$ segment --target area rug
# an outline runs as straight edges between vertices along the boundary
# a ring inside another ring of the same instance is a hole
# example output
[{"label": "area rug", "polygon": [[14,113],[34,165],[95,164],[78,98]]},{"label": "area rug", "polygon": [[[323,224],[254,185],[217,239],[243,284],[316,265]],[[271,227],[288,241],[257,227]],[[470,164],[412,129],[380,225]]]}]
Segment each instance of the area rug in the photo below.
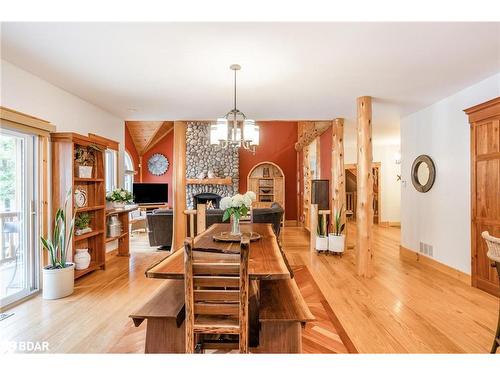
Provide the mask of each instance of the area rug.
[{"label": "area rug", "polygon": [[[303,354],[316,354],[321,353],[328,354],[334,354],[357,353],[357,350],[350,339],[310,273],[306,266],[297,266],[293,267],[294,274],[294,278],[309,308],[317,320],[307,323],[303,330],[302,338]],[[108,352],[113,353],[144,353],[144,345],[146,324],[143,323],[140,327],[135,328],[131,320],[129,321],[118,339]]]}]

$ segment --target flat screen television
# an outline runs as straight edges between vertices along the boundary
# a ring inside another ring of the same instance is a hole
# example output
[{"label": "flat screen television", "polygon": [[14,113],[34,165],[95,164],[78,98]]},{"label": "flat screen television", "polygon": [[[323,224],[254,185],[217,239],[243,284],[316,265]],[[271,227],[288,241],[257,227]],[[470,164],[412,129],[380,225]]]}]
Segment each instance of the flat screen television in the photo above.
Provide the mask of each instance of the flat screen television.
[{"label": "flat screen television", "polygon": [[138,204],[149,204],[164,203],[168,202],[168,183],[134,183],[133,188],[134,202]]}]

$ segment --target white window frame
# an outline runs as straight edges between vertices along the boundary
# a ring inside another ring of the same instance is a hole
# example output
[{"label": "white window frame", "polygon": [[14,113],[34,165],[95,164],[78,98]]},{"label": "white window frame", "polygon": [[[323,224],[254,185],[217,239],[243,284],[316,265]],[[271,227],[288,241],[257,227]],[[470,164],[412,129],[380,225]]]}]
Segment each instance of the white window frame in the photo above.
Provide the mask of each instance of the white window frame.
[{"label": "white window frame", "polygon": [[134,173],[134,165],[133,160],[130,155],[127,151],[124,151],[124,188],[129,191],[133,192]]},{"label": "white window frame", "polygon": [[[106,193],[118,187],[118,151],[111,149],[105,149],[105,177]],[[111,167],[111,170],[108,168]]]},{"label": "white window frame", "polygon": [[26,244],[26,265],[24,272],[25,288],[9,296],[2,299],[0,307],[6,308],[10,305],[19,302],[29,296],[39,291],[40,285],[40,245],[38,240],[39,236],[40,216],[38,210],[38,203],[39,195],[35,187],[39,178],[39,172],[35,166],[39,164],[38,155],[38,150],[39,144],[37,135],[32,133],[17,129],[12,129],[2,124],[3,132],[23,139],[25,149],[23,153],[25,158],[23,168],[20,172],[23,176],[22,178],[25,184],[23,188],[23,196],[18,198],[23,201],[25,220],[24,232]]}]

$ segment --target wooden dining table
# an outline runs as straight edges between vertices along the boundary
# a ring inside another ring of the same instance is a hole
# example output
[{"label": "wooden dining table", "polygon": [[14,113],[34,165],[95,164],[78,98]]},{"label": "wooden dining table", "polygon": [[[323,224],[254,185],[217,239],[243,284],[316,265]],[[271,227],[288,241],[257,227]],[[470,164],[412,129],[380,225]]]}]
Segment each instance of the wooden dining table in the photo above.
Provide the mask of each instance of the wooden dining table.
[{"label": "wooden dining table", "polygon": [[[261,235],[261,239],[251,242],[249,256],[249,276],[251,280],[268,280],[291,279],[291,274],[283,254],[280,249],[279,245],[271,224],[255,223],[245,223],[241,225],[241,232],[255,232]],[[166,258],[151,266],[146,272],[147,278],[170,279],[184,279],[184,253],[183,249],[178,249]],[[230,230],[230,224],[215,224],[194,238],[194,248],[216,249],[228,253],[235,253],[239,251],[240,244],[237,242],[220,242],[213,239],[214,235],[222,232],[226,232]]]},{"label": "wooden dining table", "polygon": [[[240,228],[242,233],[254,232],[260,234],[261,238],[250,243],[248,267],[250,280],[249,303],[249,343],[252,351],[269,352],[297,353],[301,351],[301,327],[307,322],[315,319],[309,310],[301,295],[285,256],[280,247],[271,224],[259,223],[243,223]],[[175,251],[164,259],[152,265],[146,272],[147,278],[170,279],[170,283],[177,283],[184,278],[184,248]],[[233,256],[240,252],[240,242],[225,242],[213,240],[214,235],[230,231],[230,224],[215,224],[194,238],[194,248],[212,249]]]}]

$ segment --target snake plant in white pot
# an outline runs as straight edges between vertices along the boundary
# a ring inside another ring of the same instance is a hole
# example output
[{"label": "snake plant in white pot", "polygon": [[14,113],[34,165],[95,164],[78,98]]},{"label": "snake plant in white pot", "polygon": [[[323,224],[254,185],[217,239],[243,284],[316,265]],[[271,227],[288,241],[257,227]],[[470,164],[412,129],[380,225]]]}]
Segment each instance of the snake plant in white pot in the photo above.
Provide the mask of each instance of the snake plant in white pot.
[{"label": "snake plant in white pot", "polygon": [[43,268],[43,299],[56,299],[65,297],[73,293],[74,285],[74,271],[75,267],[74,263],[67,262],[67,255],[70,248],[75,218],[74,216],[67,224],[67,206],[71,196],[71,189],[67,196],[64,204],[64,208],[59,208],[55,215],[52,236],[45,238],[41,237],[41,241],[44,248],[49,254],[49,264]]},{"label": "snake plant in white pot", "polygon": [[334,213],[334,217],[332,223],[332,232],[328,234],[328,251],[335,253],[343,253],[345,246],[345,235],[342,234],[345,228],[345,223],[342,223],[342,215],[343,207],[341,207],[340,211]]},{"label": "snake plant in white pot", "polygon": [[324,215],[319,215],[318,222],[317,230],[316,241],[315,247],[317,251],[324,251],[328,249],[327,223],[325,218]]}]

